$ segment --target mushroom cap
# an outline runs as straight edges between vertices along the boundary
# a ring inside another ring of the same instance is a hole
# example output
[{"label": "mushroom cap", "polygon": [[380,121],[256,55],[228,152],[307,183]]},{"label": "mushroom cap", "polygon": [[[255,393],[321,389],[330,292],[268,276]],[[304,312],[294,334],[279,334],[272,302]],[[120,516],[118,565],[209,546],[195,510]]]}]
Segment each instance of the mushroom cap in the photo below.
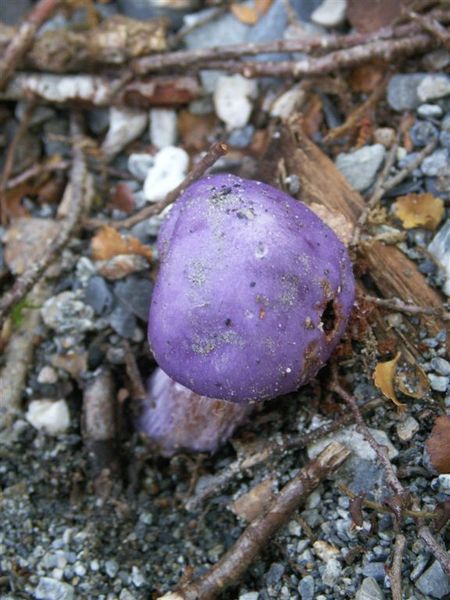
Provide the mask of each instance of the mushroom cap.
[{"label": "mushroom cap", "polygon": [[157,368],[149,380],[147,385],[148,395],[142,405],[140,415],[138,419],[137,428],[148,436],[157,447],[160,453],[165,456],[171,456],[176,452],[182,450],[201,452],[214,452],[227,441],[237,427],[245,421],[251,409],[250,405],[242,405],[217,399],[213,399],[200,396],[173,380],[161,369]]},{"label": "mushroom cap", "polygon": [[272,397],[294,391],[313,377],[328,359],[344,331],[354,302],[355,284],[350,260],[346,249],[331,229],[305,205],[281,191],[263,183],[227,174],[204,177],[192,185],[180,196],[161,228],[158,243],[161,261],[150,308],[148,332],[150,346],[159,365],[174,379],[200,395],[239,402]]}]

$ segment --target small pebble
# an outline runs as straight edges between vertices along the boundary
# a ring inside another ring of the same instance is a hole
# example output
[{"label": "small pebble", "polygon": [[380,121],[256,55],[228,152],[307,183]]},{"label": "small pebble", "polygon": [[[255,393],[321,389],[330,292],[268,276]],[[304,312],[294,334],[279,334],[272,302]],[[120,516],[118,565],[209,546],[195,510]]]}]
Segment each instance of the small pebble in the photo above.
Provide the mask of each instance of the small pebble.
[{"label": "small pebble", "polygon": [[152,155],[145,153],[131,153],[128,158],[128,171],[139,181],[143,182],[154,163],[154,158]]},{"label": "small pebble", "polygon": [[434,357],[431,361],[431,366],[434,371],[441,375],[448,376],[450,376],[450,362],[441,357]]},{"label": "small pebble", "polygon": [[313,576],[307,575],[302,578],[298,586],[298,591],[300,595],[301,600],[314,600],[315,585]]},{"label": "small pebble", "polygon": [[241,594],[238,599],[239,600],[258,600],[259,594],[259,592],[246,592],[248,593]]},{"label": "small pebble", "polygon": [[35,429],[43,431],[49,435],[56,436],[66,432],[70,426],[70,415],[66,401],[63,399],[57,401],[49,399],[42,399],[38,400],[33,400],[29,405],[25,417],[26,419]]},{"label": "small pebble", "polygon": [[253,107],[252,100],[255,98],[257,90],[257,83],[253,80],[247,79],[240,75],[236,74],[231,76],[221,76],[218,80],[214,92],[214,103],[216,114],[226,125],[228,130],[245,127],[249,120]]},{"label": "small pebble", "polygon": [[37,588],[35,589],[34,596],[37,600],[73,600],[75,596],[74,588],[69,584],[47,577],[40,577]]},{"label": "small pebble", "polygon": [[439,118],[442,116],[443,112],[442,108],[439,105],[426,103],[419,106],[417,110],[418,115],[423,118]]},{"label": "small pebble", "polygon": [[118,154],[127,144],[136,139],[143,133],[146,127],[148,119],[147,113],[142,110],[127,108],[120,108],[112,107],[110,110],[110,124],[101,148],[104,155],[110,158]]},{"label": "small pebble", "polygon": [[403,420],[397,424],[396,428],[397,434],[400,440],[404,441],[408,441],[412,439],[415,434],[420,428],[419,424],[414,417],[409,415]]},{"label": "small pebble", "polygon": [[43,367],[39,373],[37,379],[38,383],[43,384],[55,384],[58,380],[58,376],[55,370],[51,367],[47,365],[47,366]]},{"label": "small pebble", "polygon": [[386,148],[390,148],[394,142],[396,134],[394,129],[387,127],[383,127],[381,128],[377,128],[374,133],[374,141],[378,144],[382,144]]},{"label": "small pebble", "polygon": [[444,599],[450,592],[450,583],[441,566],[438,561],[434,561],[432,565],[418,578],[415,584],[418,589],[428,598]]},{"label": "small pebble", "polygon": [[360,587],[356,593],[355,600],[384,600],[384,594],[382,590],[376,581],[373,577],[366,577],[363,581]]},{"label": "small pebble", "polygon": [[92,307],[96,314],[103,316],[111,312],[114,302],[113,295],[103,277],[95,276],[90,279],[85,292],[85,303]]},{"label": "small pebble", "polygon": [[164,199],[168,193],[178,186],[183,180],[186,174],[189,164],[189,157],[185,150],[172,146],[167,146],[159,151],[154,158],[154,163],[146,177],[143,190],[146,199],[151,202],[159,201]]},{"label": "small pebble", "polygon": [[91,330],[95,327],[93,322],[94,314],[93,308],[81,301],[78,294],[74,292],[67,291],[59,294],[47,300],[41,309],[41,313],[44,323],[59,334],[78,332],[83,332]]},{"label": "small pebble", "polygon": [[450,176],[450,160],[449,151],[445,149],[438,149],[424,159],[421,166],[421,170],[424,175],[435,177],[441,177]]},{"label": "small pebble", "polygon": [[430,74],[425,76],[418,86],[417,91],[418,96],[422,102],[427,102],[427,101],[441,98],[450,95],[450,77],[443,74]]},{"label": "small pebble", "polygon": [[395,110],[399,112],[416,109],[421,103],[417,90],[419,85],[423,80],[426,74],[420,73],[415,74],[398,74],[393,76],[389,81],[387,93],[388,104]]},{"label": "small pebble", "polygon": [[324,571],[322,573],[321,578],[324,585],[330,586],[334,586],[337,582],[341,575],[342,571],[342,567],[339,561],[335,559],[331,558],[326,562]]},{"label": "small pebble", "polygon": [[415,147],[419,147],[420,148],[425,146],[435,139],[439,138],[439,130],[431,122],[427,121],[417,121],[411,128],[409,132],[412,141]]},{"label": "small pebble", "polygon": [[153,145],[159,149],[170,146],[175,146],[177,139],[177,114],[175,110],[154,108],[150,112],[150,139]]},{"label": "small pebble", "polygon": [[449,377],[435,375],[431,373],[427,375],[431,386],[434,391],[442,392],[446,392],[449,385]]},{"label": "small pebble", "polygon": [[450,219],[447,219],[444,225],[438,232],[428,247],[428,250],[444,271],[446,278],[445,282],[443,286],[444,293],[450,296]]},{"label": "small pebble", "polygon": [[314,10],[311,16],[311,21],[319,25],[326,27],[335,27],[342,24],[345,20],[347,7],[347,0],[324,0],[320,6]]},{"label": "small pebble", "polygon": [[439,488],[441,492],[442,493],[446,493],[444,494],[450,495],[450,474],[442,474],[438,476]]},{"label": "small pebble", "polygon": [[366,146],[360,149],[350,153],[342,153],[337,156],[336,163],[337,168],[340,170],[354,188],[359,191],[363,191],[369,188],[374,181],[377,173],[383,163],[386,152],[385,147],[379,143],[371,146]]}]

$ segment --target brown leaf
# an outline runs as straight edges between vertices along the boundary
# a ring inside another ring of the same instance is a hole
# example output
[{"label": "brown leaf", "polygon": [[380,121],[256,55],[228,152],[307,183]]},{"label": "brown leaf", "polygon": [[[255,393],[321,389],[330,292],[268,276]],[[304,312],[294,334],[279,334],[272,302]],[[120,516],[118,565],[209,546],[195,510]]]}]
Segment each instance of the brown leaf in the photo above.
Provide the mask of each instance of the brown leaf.
[{"label": "brown leaf", "polygon": [[394,20],[400,16],[404,7],[413,2],[413,0],[348,0],[347,11],[347,17],[353,27],[362,32],[372,32],[386,26],[392,25]]},{"label": "brown leaf", "polygon": [[373,378],[375,386],[398,407],[399,410],[403,410],[407,407],[397,399],[394,387],[394,380],[398,362],[402,353],[398,352],[394,359],[384,362],[378,363],[374,371]]},{"label": "brown leaf", "polygon": [[123,254],[137,254],[145,257],[150,263],[152,259],[152,253],[149,247],[141,243],[138,239],[131,236],[127,237],[123,237],[118,231],[111,227],[105,226],[99,230],[92,240],[91,244],[92,248],[92,253],[94,260],[108,260],[115,256]]},{"label": "brown leaf", "polygon": [[434,197],[431,193],[426,193],[416,194],[412,193],[398,198],[394,205],[396,215],[402,222],[404,228],[409,229],[422,226],[430,230],[435,230],[441,221],[445,212],[443,199]]},{"label": "brown leaf", "polygon": [[445,474],[450,473],[450,416],[446,415],[437,417],[434,426],[430,435],[426,442],[426,447],[432,464],[437,471],[441,474]]},{"label": "brown leaf", "polygon": [[111,202],[112,206],[129,214],[135,209],[135,200],[131,188],[126,183],[120,182],[116,186],[111,198]]},{"label": "brown leaf", "polygon": [[259,16],[255,6],[247,6],[242,4],[234,3],[230,5],[230,9],[233,15],[241,22],[248,25],[254,25],[258,20]]}]

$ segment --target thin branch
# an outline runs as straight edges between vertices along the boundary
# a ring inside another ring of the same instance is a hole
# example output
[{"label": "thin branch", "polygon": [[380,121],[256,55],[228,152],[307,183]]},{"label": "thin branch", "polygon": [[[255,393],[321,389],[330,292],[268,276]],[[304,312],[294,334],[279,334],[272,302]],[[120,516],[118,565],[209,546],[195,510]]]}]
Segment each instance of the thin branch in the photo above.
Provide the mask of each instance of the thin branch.
[{"label": "thin branch", "polygon": [[12,140],[8,147],[2,175],[0,181],[0,207],[1,221],[4,226],[7,222],[8,218],[8,210],[6,193],[7,183],[13,169],[16,152],[19,145],[28,128],[29,124],[34,112],[36,105],[33,99],[28,105]]},{"label": "thin branch", "polygon": [[22,24],[14,37],[8,46],[0,62],[0,91],[4,89],[15,70],[33,43],[37,32],[41,25],[50,18],[56,7],[59,3],[59,0],[39,0],[29,15],[27,20]]},{"label": "thin branch", "polygon": [[175,201],[185,190],[190,185],[195,181],[204,175],[207,169],[214,165],[217,160],[228,152],[228,146],[223,142],[214,142],[207,152],[192,169],[180,185],[169,193],[164,200],[145,207],[137,213],[123,220],[117,221],[108,221],[96,219],[91,219],[84,224],[88,227],[100,227],[106,225],[117,229],[122,228],[129,228],[142,221],[156,215],[160,214],[164,209]]},{"label": "thin branch", "polygon": [[408,314],[417,315],[422,315],[420,314],[438,316],[446,321],[450,320],[450,312],[443,312],[437,308],[429,307],[423,307],[412,304],[407,304],[396,298],[388,299],[375,297],[370,295],[364,295],[364,299],[383,308]]},{"label": "thin branch", "polygon": [[450,581],[450,556],[446,550],[439,544],[434,536],[428,527],[423,525],[418,530],[419,535],[431,551],[434,556],[440,564],[443,570],[449,579]]},{"label": "thin branch", "polygon": [[82,146],[81,130],[76,116],[72,114],[71,127],[72,133],[77,141],[73,146],[73,159],[70,177],[70,204],[67,216],[61,223],[60,231],[48,246],[44,254],[40,257],[20,276],[16,280],[13,286],[0,300],[0,324],[12,309],[32,288],[44,273],[50,264],[56,260],[64,247],[68,242],[80,218],[84,204],[85,184],[87,171]]},{"label": "thin branch", "polygon": [[51,160],[41,164],[36,164],[13,178],[8,179],[6,186],[6,190],[13,189],[25,183],[32,178],[37,177],[43,174],[66,170],[70,167],[70,162],[65,160],[59,160],[57,161]]},{"label": "thin branch", "polygon": [[450,49],[450,34],[448,30],[444,27],[439,22],[433,15],[429,14],[419,14],[413,11],[409,11],[407,14],[411,19],[419,24],[423,29],[425,31],[432,34],[445,48]]},{"label": "thin branch", "polygon": [[249,566],[265,548],[270,539],[287,521],[300,504],[304,502],[308,496],[327,476],[341,466],[351,453],[345,446],[333,441],[316,459],[310,462],[283,488],[267,510],[250,524],[236,542],[225,554],[218,563],[202,576],[193,582],[181,585],[176,591],[164,595],[160,600],[212,600],[229,587],[236,584],[239,579],[243,576]]},{"label": "thin branch", "polygon": [[[354,417],[351,411],[332,421],[305,434],[297,434],[280,437],[267,441],[262,450],[249,455],[243,455],[209,478],[207,484],[201,487],[197,493],[186,502],[186,510],[194,510],[209,498],[220,493],[234,479],[242,475],[243,471],[250,469],[293,451],[301,449],[346,426],[354,421]],[[360,409],[363,414],[369,413],[383,403],[383,399],[374,399],[364,404]]]},{"label": "thin branch", "polygon": [[131,393],[131,397],[133,401],[137,401],[145,399],[147,395],[147,393],[140,374],[134,354],[131,349],[129,343],[124,342],[126,372],[130,381]]},{"label": "thin branch", "polygon": [[406,539],[404,535],[399,533],[397,534],[394,546],[394,554],[389,576],[391,584],[392,596],[392,600],[402,600],[402,586],[401,571],[404,552],[406,544]]}]

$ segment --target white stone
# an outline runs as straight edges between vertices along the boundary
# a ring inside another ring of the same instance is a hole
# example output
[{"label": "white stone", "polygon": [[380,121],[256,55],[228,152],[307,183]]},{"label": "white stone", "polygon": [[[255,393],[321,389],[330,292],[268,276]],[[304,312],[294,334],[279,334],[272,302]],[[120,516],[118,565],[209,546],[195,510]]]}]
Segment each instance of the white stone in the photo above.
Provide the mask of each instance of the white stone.
[{"label": "white stone", "polygon": [[299,108],[303,103],[305,96],[305,91],[296,87],[295,87],[287,91],[277,98],[275,100],[272,105],[270,112],[271,116],[276,118],[287,119],[293,111]]},{"label": "white stone", "polygon": [[42,368],[38,375],[37,381],[41,384],[53,384],[57,382],[58,378],[56,371],[52,367],[47,365]]},{"label": "white stone", "polygon": [[450,94],[450,77],[444,74],[431,74],[426,76],[418,86],[417,91],[418,96],[422,102],[426,102],[430,100],[441,98]]},{"label": "white stone", "polygon": [[27,420],[35,429],[43,431],[52,436],[56,436],[67,431],[70,425],[70,415],[66,401],[63,399],[55,401],[48,399],[33,400],[29,405],[25,416]]},{"label": "white stone", "polygon": [[324,584],[328,586],[334,586],[340,577],[342,571],[342,567],[338,560],[334,559],[331,559],[326,562],[325,568],[323,572],[321,577]]},{"label": "white stone", "polygon": [[347,4],[347,0],[324,0],[318,8],[314,10],[311,16],[311,21],[319,25],[326,27],[334,27],[343,23],[346,16]]},{"label": "white stone", "polygon": [[139,181],[144,181],[149,171],[154,163],[154,157],[147,153],[133,153],[129,155],[128,162],[128,171]]},{"label": "white stone", "polygon": [[142,110],[126,108],[120,108],[112,107],[110,110],[110,123],[108,131],[102,145],[102,152],[108,157],[112,157],[119,153],[126,145],[140,136],[144,131],[146,127],[148,119],[147,112]]},{"label": "white stone", "polygon": [[440,474],[438,478],[440,491],[443,493],[450,494],[450,474]]},{"label": "white stone", "polygon": [[159,149],[169,146],[175,145],[177,138],[177,115],[176,111],[169,109],[163,109],[155,108],[150,111],[150,132],[149,132],[151,143]]},{"label": "white stone", "polygon": [[450,296],[450,219],[449,218],[428,246],[429,251],[444,271],[446,278],[443,289],[446,294]]},{"label": "white stone", "polygon": [[252,99],[256,96],[257,90],[257,83],[253,80],[247,79],[237,74],[232,76],[221,76],[217,81],[214,93],[214,103],[216,114],[226,125],[228,130],[244,127],[248,122],[253,108]]},{"label": "white stone", "polygon": [[397,424],[396,429],[399,439],[403,441],[407,441],[411,440],[420,427],[418,422],[412,416],[408,415],[404,420]]},{"label": "white stone", "polygon": [[239,600],[258,600],[259,594],[259,592],[248,592],[243,594],[242,593],[239,597]]},{"label": "white stone", "polygon": [[189,156],[183,149],[172,146],[168,146],[157,153],[154,158],[154,165],[149,171],[145,180],[143,189],[145,198],[152,203],[164,199],[166,195],[182,182],[186,174],[189,164]]}]

